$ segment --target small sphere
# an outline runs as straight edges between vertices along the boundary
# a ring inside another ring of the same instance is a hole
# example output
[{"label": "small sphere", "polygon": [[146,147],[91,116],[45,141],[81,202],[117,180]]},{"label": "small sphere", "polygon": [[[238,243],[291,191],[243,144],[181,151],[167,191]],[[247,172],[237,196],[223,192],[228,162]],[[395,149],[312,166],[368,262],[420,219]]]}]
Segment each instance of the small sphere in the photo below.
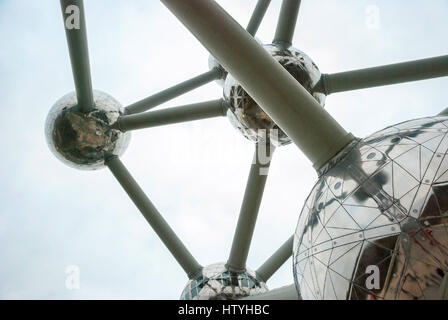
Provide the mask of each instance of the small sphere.
[{"label": "small sphere", "polygon": [[[233,76],[230,73],[226,78],[223,96],[228,108],[227,115],[233,126],[239,130],[245,137],[254,142],[265,141],[269,140],[276,146],[286,145],[292,141],[273,121],[248,94]],[[292,47],[286,49],[276,44],[271,44],[262,46],[310,93],[324,107],[325,95],[322,93],[314,92],[313,89],[316,84],[320,80],[321,74],[315,63],[304,53]]]},{"label": "small sphere", "polygon": [[77,105],[77,98],[74,92],[68,94],[59,99],[51,109],[47,117],[45,131],[47,143],[50,149],[57,158],[69,166],[80,169],[91,170],[99,169],[104,167],[106,158],[113,155],[119,156],[123,154],[129,143],[130,137],[130,133],[121,131],[114,126],[119,116],[123,114],[123,109],[120,104],[112,97],[105,93],[98,91],[94,91],[94,98],[95,108],[87,113],[82,113]]},{"label": "small sphere", "polygon": [[293,264],[295,283],[303,299],[410,299],[441,299],[440,286],[448,271],[448,166],[448,117],[430,117],[405,122],[389,127],[361,140],[355,140],[330,161],[328,165],[320,169],[319,179],[306,201],[301,213],[295,234],[293,249]]},{"label": "small sphere", "polygon": [[259,280],[254,272],[248,269],[244,272],[238,272],[229,271],[224,263],[216,263],[203,268],[200,275],[193,279],[190,279],[182,293],[181,300],[233,300],[238,299],[252,295],[264,293],[268,291],[268,289],[264,282]]}]

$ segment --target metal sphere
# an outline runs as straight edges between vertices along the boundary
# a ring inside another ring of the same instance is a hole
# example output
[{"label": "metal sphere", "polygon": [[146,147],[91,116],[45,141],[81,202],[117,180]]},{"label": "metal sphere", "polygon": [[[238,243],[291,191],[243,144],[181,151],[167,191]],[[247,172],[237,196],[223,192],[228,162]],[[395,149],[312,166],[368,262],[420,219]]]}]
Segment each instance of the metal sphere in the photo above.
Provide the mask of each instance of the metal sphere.
[{"label": "metal sphere", "polygon": [[364,139],[353,142],[320,171],[320,177],[306,201],[300,216],[294,239],[293,260],[295,283],[303,299],[439,299],[440,285],[448,270],[448,117],[431,117],[406,122],[389,127]]},{"label": "metal sphere", "polygon": [[[273,121],[248,94],[233,76],[227,75],[224,87],[224,99],[228,108],[227,115],[232,124],[236,128],[248,139],[255,142],[271,140],[275,147],[287,144],[292,141]],[[325,100],[325,95],[322,93],[314,92],[313,89],[321,77],[321,73],[315,63],[304,53],[292,47],[284,48],[275,44],[270,44],[263,47],[303,86],[323,107]]]},{"label": "metal sphere", "polygon": [[229,271],[224,263],[216,263],[203,268],[200,275],[193,279],[190,279],[182,293],[181,300],[234,300],[252,295],[264,293],[268,291],[268,289],[264,282],[258,280],[255,272],[248,269],[244,272],[240,273]]},{"label": "metal sphere", "polygon": [[45,131],[48,145],[53,154],[64,163],[72,167],[80,169],[91,170],[99,169],[105,166],[105,158],[112,155],[119,155],[123,154],[129,143],[130,137],[130,133],[125,133],[113,127],[119,116],[123,114],[123,110],[120,104],[112,97],[105,93],[98,91],[94,91],[94,98],[95,108],[87,113],[81,113],[77,105],[77,98],[75,93],[69,93],[57,101],[51,109],[47,117]]}]

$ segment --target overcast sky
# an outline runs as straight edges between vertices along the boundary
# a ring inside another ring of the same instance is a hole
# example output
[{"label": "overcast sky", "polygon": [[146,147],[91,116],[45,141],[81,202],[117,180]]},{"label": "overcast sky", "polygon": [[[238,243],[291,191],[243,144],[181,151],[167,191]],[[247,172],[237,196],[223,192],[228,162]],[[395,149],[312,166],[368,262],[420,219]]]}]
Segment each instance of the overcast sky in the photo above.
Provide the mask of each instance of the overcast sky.
[{"label": "overcast sky", "polygon": [[[48,111],[56,100],[74,89],[59,3],[55,0],[0,0],[0,97],[1,101],[0,220],[0,299],[101,299],[178,299],[187,281],[186,276],[107,169],[91,172],[75,170],[59,162],[47,149],[44,133],[44,123]],[[138,131],[134,133],[129,147],[122,160],[159,210],[200,263],[206,265],[227,260],[251,161],[254,145],[233,128],[226,117]],[[396,0],[303,0],[293,44],[312,58],[323,72],[329,73],[448,54],[448,0]],[[93,87],[108,92],[125,106],[207,70],[208,53],[159,1],[131,0],[85,0]],[[448,105],[444,100],[448,79],[443,78],[414,83],[335,94],[327,97],[326,109],[348,130],[360,138],[393,123],[438,113]],[[272,164],[248,260],[248,268],[256,269],[293,233],[302,206],[317,177],[309,162],[293,144],[277,149]],[[161,108],[220,98],[223,91],[215,82],[164,104]],[[256,1],[220,0],[220,4],[245,27]],[[257,36],[264,44],[272,41],[281,0],[273,0]],[[292,265],[290,259],[267,284],[271,288],[293,283]],[[80,289],[66,289],[66,267],[73,265],[80,268]],[[372,24],[372,13],[379,11],[379,20]]]}]

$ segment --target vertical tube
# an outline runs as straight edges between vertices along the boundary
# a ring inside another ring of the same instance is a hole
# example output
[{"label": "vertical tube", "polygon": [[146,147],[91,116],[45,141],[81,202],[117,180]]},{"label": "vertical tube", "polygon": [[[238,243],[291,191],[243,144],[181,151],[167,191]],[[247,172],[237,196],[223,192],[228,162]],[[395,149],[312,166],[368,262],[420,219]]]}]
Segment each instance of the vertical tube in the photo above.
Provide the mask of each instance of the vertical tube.
[{"label": "vertical tube", "polygon": [[246,31],[253,36],[255,36],[256,32],[257,32],[259,27],[268,8],[271,1],[272,0],[258,0],[257,4],[253,12],[249,22],[247,26]]},{"label": "vertical tube", "polygon": [[82,0],[60,0],[69,51],[77,98],[78,105],[83,112],[87,112],[94,107],[94,102],[91,77],[86,26],[86,21],[83,2]]},{"label": "vertical tube", "polygon": [[267,171],[270,165],[270,161],[266,164],[262,165],[259,160],[258,153],[258,145],[257,143],[251,167],[239,216],[227,265],[232,270],[237,271],[241,271],[245,269],[248,254],[261,202],[267,178]]},{"label": "vertical tube", "polygon": [[273,42],[283,46],[287,47],[291,46],[296,24],[301,2],[300,0],[283,0],[276,30]]}]

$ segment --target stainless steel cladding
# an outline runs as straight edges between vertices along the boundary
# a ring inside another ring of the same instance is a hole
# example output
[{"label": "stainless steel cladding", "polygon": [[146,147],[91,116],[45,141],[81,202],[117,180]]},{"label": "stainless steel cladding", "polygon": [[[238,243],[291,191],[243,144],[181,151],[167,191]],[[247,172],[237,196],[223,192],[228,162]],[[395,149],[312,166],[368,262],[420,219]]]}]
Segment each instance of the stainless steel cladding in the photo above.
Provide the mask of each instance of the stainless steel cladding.
[{"label": "stainless steel cladding", "polygon": [[234,300],[252,295],[264,293],[268,291],[265,283],[259,280],[254,272],[248,269],[244,272],[234,272],[229,270],[224,263],[216,263],[203,268],[200,275],[194,278],[189,280],[181,296],[181,300]]},{"label": "stainless steel cladding", "polygon": [[437,299],[441,282],[448,269],[448,134],[448,117],[431,117],[406,122],[389,127],[351,145],[342,151],[343,157],[336,157],[331,166],[325,168],[303,207],[295,234],[293,254],[293,266],[296,285],[303,299]]},{"label": "stainless steel cladding", "polygon": [[129,143],[130,137],[130,133],[123,133],[115,126],[118,118],[124,112],[120,104],[113,98],[107,94],[99,91],[94,91],[94,102],[95,106],[86,113],[81,112],[77,105],[76,93],[71,93],[64,96],[56,102],[48,114],[46,122],[46,139],[49,147],[53,154],[64,163],[72,167],[80,169],[92,170],[99,169],[104,167],[106,157],[115,155],[119,156],[123,154]]}]

